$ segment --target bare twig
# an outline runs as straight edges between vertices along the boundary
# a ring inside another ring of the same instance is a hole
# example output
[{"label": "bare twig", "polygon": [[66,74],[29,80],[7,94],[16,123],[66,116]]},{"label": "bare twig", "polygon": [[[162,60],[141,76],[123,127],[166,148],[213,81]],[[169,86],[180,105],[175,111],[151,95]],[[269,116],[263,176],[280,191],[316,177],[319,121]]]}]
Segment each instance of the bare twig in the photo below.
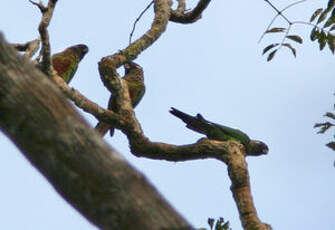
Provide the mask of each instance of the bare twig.
[{"label": "bare twig", "polygon": [[269,0],[263,0],[266,2],[277,12],[277,14],[281,16],[282,18],[283,16],[283,19],[287,21],[287,23],[291,24],[291,22],[286,16],[282,14],[282,11],[278,10],[278,8],[272,4]]},{"label": "bare twig", "polygon": [[101,78],[105,86],[113,93],[112,86],[110,85],[113,78],[119,76],[113,74],[117,74],[116,69],[123,65],[128,61],[134,60],[142,51],[146,49],[156,41],[161,35],[165,30],[169,20],[170,16],[170,7],[167,0],[155,0],[154,4],[155,16],[154,20],[150,29],[143,35],[138,39],[132,43],[126,48],[118,53],[103,58],[99,63],[99,70]]},{"label": "bare twig", "polygon": [[48,27],[52,17],[55,6],[57,2],[57,0],[49,0],[48,5],[46,8],[42,3],[42,2],[38,3],[31,1],[30,1],[32,4],[37,6],[40,10],[42,14],[42,18],[38,29],[39,31],[42,43],[42,47],[41,51],[42,55],[42,61],[41,65],[42,71],[46,73],[49,77],[51,74],[51,68],[52,70],[51,62],[50,53],[51,55],[50,47],[49,36],[47,28]]},{"label": "bare twig", "polygon": [[39,8],[42,14],[43,14],[47,11],[47,7],[45,7],[41,1],[38,3],[37,3],[33,1],[29,0],[30,3],[31,1],[31,3]]},{"label": "bare twig", "polygon": [[294,6],[295,5],[305,2],[307,0],[302,0],[295,2],[291,4],[290,4],[280,11],[270,2],[268,0],[264,0],[273,8],[274,8],[277,13],[273,18],[269,24],[267,28],[260,38],[258,42],[259,43],[261,42],[264,37],[266,33],[270,28],[278,16],[281,16],[288,22],[289,26],[290,26],[296,22],[292,22],[285,17],[282,13],[288,9]]},{"label": "bare twig", "polygon": [[143,15],[151,6],[154,2],[154,0],[150,2],[147,6],[140,14],[136,19],[133,25],[133,27],[129,37],[129,44],[131,44],[132,37],[136,27],[137,22],[138,22]]},{"label": "bare twig", "polygon": [[39,38],[25,43],[23,44],[12,44],[12,48],[13,47],[19,51],[21,52],[25,52],[24,56],[28,58],[30,58],[36,53],[39,48],[41,39]]},{"label": "bare twig", "polygon": [[185,13],[185,9],[184,11],[180,11],[185,7],[185,4],[183,2],[179,2],[179,6],[178,6],[177,10],[171,10],[171,16],[169,20],[174,22],[186,24],[188,23],[192,23],[200,19],[201,17],[202,12],[205,10],[211,1],[212,0],[200,0],[195,8],[189,12]]}]

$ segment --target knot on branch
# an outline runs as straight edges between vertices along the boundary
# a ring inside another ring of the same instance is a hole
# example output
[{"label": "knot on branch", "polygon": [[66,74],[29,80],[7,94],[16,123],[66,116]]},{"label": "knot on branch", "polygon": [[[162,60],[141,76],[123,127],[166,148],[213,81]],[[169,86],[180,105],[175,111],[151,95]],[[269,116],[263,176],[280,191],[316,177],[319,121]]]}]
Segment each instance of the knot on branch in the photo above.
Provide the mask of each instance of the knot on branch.
[{"label": "knot on branch", "polygon": [[200,0],[197,5],[194,9],[188,12],[185,12],[185,8],[186,8],[184,1],[182,4],[180,2],[178,9],[176,10],[171,10],[170,20],[169,18],[169,20],[174,22],[186,24],[191,23],[193,23],[200,19],[201,19],[202,12],[205,10],[211,1],[212,0]]}]

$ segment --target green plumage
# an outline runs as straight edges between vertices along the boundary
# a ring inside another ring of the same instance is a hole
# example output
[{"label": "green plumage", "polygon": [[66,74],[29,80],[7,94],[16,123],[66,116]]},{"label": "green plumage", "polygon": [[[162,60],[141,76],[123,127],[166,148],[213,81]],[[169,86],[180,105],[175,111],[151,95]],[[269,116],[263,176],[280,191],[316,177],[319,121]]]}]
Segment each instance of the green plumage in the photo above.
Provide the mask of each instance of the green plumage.
[{"label": "green plumage", "polygon": [[51,58],[51,60],[53,67],[60,77],[62,77],[65,82],[68,83],[71,81],[78,67],[79,63],[88,51],[88,47],[86,45],[80,44],[78,45],[72,46],[61,52],[53,55]]},{"label": "green plumage", "polygon": [[[143,97],[145,92],[144,78],[143,69],[139,65],[134,62],[129,62],[124,65],[125,71],[125,76],[122,78],[126,81],[128,88],[128,90],[131,101],[133,108],[135,108],[136,107]],[[114,127],[110,126],[110,125],[103,122],[99,122],[96,127],[95,129],[102,135],[104,135],[109,129],[110,131],[110,135],[113,136],[114,132]],[[116,98],[112,95],[110,98],[108,105],[108,109],[117,112],[118,108],[116,102]]]},{"label": "green plumage", "polygon": [[222,125],[211,122],[204,119],[201,114],[197,114],[196,116],[192,116],[178,110],[174,108],[171,108],[170,113],[184,121],[186,123],[186,127],[197,132],[204,134],[210,139],[224,141],[233,140],[238,141],[243,144],[246,148],[246,150],[250,155],[265,154],[268,152],[268,148],[265,143],[261,142],[262,141],[251,140],[248,135],[241,131],[237,129],[232,128]]}]

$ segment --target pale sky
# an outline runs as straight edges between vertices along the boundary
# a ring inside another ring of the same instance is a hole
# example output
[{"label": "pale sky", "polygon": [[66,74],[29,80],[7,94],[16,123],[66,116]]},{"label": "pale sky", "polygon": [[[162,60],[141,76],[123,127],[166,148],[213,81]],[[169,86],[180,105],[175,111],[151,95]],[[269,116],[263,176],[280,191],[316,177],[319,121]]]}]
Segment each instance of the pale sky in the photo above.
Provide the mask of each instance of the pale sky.
[{"label": "pale sky", "polygon": [[[186,144],[193,143],[203,136],[187,129],[181,121],[169,114],[168,109],[172,106],[191,114],[200,113],[209,120],[243,130],[252,138],[264,141],[270,147],[269,155],[247,159],[249,166],[253,198],[261,220],[270,224],[275,229],[333,230],[335,225],[334,199],[335,189],[335,169],[333,165],[335,154],[324,145],[332,139],[332,134],[318,135],[313,127],[314,123],[324,121],[322,115],[331,110],[334,102],[334,56],[327,50],[320,52],[317,44],[309,41],[310,27],[300,26],[294,27],[292,33],[299,33],[304,39],[304,45],[294,44],[297,49],[297,59],[293,57],[289,50],[281,50],[270,64],[261,54],[263,48],[269,44],[282,41],[280,35],[268,35],[260,45],[258,40],[275,13],[264,1],[225,1],[213,0],[200,21],[194,24],[186,25],[170,23],[166,31],[154,45],[142,53],[136,60],[145,70],[146,94],[135,111],[145,133],[151,140],[175,144]],[[80,65],[76,75],[70,85],[100,105],[106,106],[109,96],[98,75],[97,62],[103,57],[126,47],[133,22],[150,1],[112,1],[102,0],[95,4],[91,1],[58,1],[53,19],[49,28],[52,52],[55,53],[75,44],[84,43],[91,49]],[[127,140],[121,132],[117,132],[113,138],[106,136],[105,140],[122,154],[130,163],[143,172],[173,206],[197,228],[207,227],[207,218],[221,216],[230,221],[233,230],[242,230],[230,189],[230,183],[225,165],[215,160],[201,160],[178,163],[137,158],[130,153]],[[74,229],[89,230],[96,229],[61,198],[37,170],[27,161],[6,136],[0,133],[0,180],[2,184],[0,194],[0,229],[22,229],[33,230]],[[0,30],[9,42],[24,42],[37,38],[40,13],[28,0],[3,0],[0,9]],[[307,20],[316,8],[326,6],[326,0],[310,1],[289,10],[287,15],[294,20]],[[151,8],[138,24],[135,39],[150,27],[153,15]],[[82,113],[93,126],[97,123],[93,116]],[[280,1],[279,8],[283,8],[292,1]],[[277,26],[282,26],[283,20],[278,20]],[[189,1],[189,8],[197,1]]]}]

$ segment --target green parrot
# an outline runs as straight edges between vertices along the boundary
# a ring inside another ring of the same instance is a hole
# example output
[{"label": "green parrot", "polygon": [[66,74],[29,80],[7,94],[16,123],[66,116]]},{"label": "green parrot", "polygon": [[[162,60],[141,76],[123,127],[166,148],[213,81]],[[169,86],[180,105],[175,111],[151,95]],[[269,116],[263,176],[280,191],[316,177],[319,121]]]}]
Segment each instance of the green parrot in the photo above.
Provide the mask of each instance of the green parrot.
[{"label": "green parrot", "polygon": [[[125,70],[125,76],[122,78],[126,81],[128,88],[128,90],[131,101],[133,108],[135,108],[141,100],[145,93],[144,76],[142,67],[135,63],[135,62],[129,61],[131,62],[127,62],[124,66]],[[105,135],[108,130],[110,130],[110,135],[113,136],[114,134],[114,127],[110,126],[110,125],[103,122],[99,122],[96,126],[95,129],[103,136]],[[111,96],[108,105],[108,109],[113,111],[117,111],[117,107],[115,97]]]},{"label": "green parrot", "polygon": [[88,47],[87,46],[83,44],[79,44],[79,45],[72,46],[59,53],[57,53],[51,56],[51,60],[53,67],[60,77],[62,77],[65,82],[69,83],[73,77],[78,67],[79,63],[88,51]]},{"label": "green parrot", "polygon": [[201,114],[197,114],[196,116],[192,116],[178,110],[172,107],[170,113],[179,118],[187,124],[186,127],[192,130],[206,135],[208,139],[218,140],[223,141],[233,140],[238,141],[245,146],[248,155],[254,155],[267,154],[269,150],[266,144],[260,141],[255,140],[251,140],[248,135],[237,129],[235,129],[222,125],[211,122],[204,119]]}]

